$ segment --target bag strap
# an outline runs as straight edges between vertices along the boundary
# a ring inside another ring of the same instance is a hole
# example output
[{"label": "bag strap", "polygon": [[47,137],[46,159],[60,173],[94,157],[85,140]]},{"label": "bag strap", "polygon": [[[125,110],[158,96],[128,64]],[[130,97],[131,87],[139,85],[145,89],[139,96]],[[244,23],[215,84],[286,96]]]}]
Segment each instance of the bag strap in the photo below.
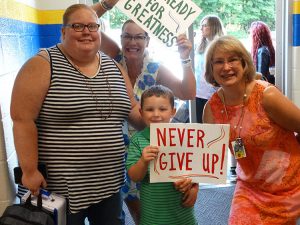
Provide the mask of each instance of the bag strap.
[{"label": "bag strap", "polygon": [[38,197],[37,201],[37,205],[39,209],[42,209],[42,195],[40,191]]},{"label": "bag strap", "polygon": [[[42,209],[42,196],[41,192],[40,192],[37,198],[37,207],[40,209]],[[26,200],[25,204],[29,206],[32,206],[31,199],[31,194],[29,194],[28,198]]]}]

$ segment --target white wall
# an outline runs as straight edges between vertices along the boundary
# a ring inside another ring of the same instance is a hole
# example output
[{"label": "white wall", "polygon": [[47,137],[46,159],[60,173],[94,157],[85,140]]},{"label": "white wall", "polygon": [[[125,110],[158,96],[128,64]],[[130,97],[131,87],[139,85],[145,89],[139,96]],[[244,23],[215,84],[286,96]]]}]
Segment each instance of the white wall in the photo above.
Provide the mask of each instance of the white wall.
[{"label": "white wall", "polygon": [[292,66],[291,71],[292,75],[291,80],[292,78],[292,99],[299,108],[300,106],[300,46],[296,47],[293,47],[292,56],[293,54]]},{"label": "white wall", "polygon": [[59,10],[64,9],[71,5],[72,4],[79,3],[83,0],[63,0],[50,0],[52,1],[46,0],[14,0],[16,1],[32,7],[33,8],[41,10]]},{"label": "white wall", "polygon": [[[293,46],[292,49],[292,62],[291,69],[290,71],[292,75],[291,79],[292,85],[291,84],[292,94],[292,99],[300,108],[300,46]],[[300,0],[294,0],[293,3],[293,9],[292,13],[297,14],[298,17],[300,13]],[[293,29],[294,32],[296,32],[298,33],[293,35],[296,35],[299,39],[300,35],[300,31],[298,27],[297,32],[296,29]],[[294,43],[296,42],[295,40]]]}]

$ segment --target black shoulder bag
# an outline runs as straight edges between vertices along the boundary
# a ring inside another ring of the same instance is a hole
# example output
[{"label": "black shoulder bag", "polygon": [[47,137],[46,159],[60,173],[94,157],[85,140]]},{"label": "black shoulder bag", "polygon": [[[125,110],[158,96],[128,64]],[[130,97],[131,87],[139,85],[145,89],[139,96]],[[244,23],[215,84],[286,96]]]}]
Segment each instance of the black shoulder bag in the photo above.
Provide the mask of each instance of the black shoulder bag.
[{"label": "black shoulder bag", "polygon": [[53,217],[51,213],[42,208],[42,198],[41,194],[39,194],[37,202],[37,206],[32,205],[31,200],[31,196],[30,194],[25,203],[17,204],[12,205],[7,207],[2,216],[0,219],[0,225],[55,225],[55,223]]}]

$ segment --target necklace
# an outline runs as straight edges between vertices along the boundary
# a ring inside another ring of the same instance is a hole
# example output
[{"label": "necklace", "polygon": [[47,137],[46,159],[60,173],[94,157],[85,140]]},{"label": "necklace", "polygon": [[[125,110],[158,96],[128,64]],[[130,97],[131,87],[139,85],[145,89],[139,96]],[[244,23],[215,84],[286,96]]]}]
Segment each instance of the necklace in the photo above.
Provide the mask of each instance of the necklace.
[{"label": "necklace", "polygon": [[94,75],[93,76],[89,76],[82,72],[82,71],[79,66],[77,66],[68,56],[68,59],[72,65],[77,69],[75,70],[79,70],[77,71],[85,77],[88,78],[88,77],[91,78],[96,77],[99,72],[101,67],[100,62],[100,57],[98,52],[96,56],[97,58],[97,69]]},{"label": "necklace", "polygon": [[110,116],[112,113],[112,107],[113,105],[111,97],[111,95],[112,97],[110,84],[108,80],[108,76],[106,75],[102,69],[99,70],[105,75],[106,84],[109,96],[109,98],[107,99],[103,99],[102,101],[104,106],[105,102],[108,102],[109,107],[108,112],[105,116],[104,113],[104,111],[105,109],[102,110],[103,106],[102,107],[98,99],[97,95],[93,89],[92,86],[91,82],[93,81],[92,78],[88,78],[87,76],[83,76],[83,77],[85,84],[85,85],[89,90],[93,99],[94,100],[96,105],[96,109],[100,114],[102,119],[105,120],[110,117]]},{"label": "necklace", "polygon": [[[78,66],[72,61],[70,56],[64,51],[63,52],[64,54],[67,59],[70,63],[82,76],[86,87],[89,91],[93,100],[95,101],[95,106],[96,110],[100,113],[101,119],[106,120],[112,113],[112,109],[113,105],[111,95],[112,97],[110,84],[108,80],[108,74],[107,76],[103,70],[102,71],[100,60],[100,56],[98,52],[96,56],[98,64],[96,73],[92,76],[93,77],[88,76],[81,71],[79,66]],[[96,77],[99,73],[99,72],[103,72],[102,73],[105,77],[106,84],[109,96],[108,100],[107,98],[102,100],[103,104],[101,107],[101,105],[97,95],[93,89],[92,86],[91,82],[93,81],[92,79]],[[105,116],[104,114],[104,108],[102,111],[103,106],[105,102],[108,102],[109,110],[108,108],[108,112]]]},{"label": "necklace", "polygon": [[[244,117],[245,109],[245,102],[247,98],[246,92],[243,96],[243,102],[240,116],[236,125],[234,125],[234,127],[235,133],[239,134],[237,135],[240,139],[241,129],[242,131],[242,125]],[[229,122],[229,119],[226,105],[224,93],[222,91],[222,102],[226,117],[228,122]],[[237,129],[239,129],[239,132],[236,132]]]},{"label": "necklace", "polygon": [[[244,144],[242,139],[240,135],[241,135],[242,126],[245,112],[245,103],[247,98],[246,89],[245,87],[245,92],[243,96],[243,102],[240,116],[236,125],[234,125],[234,130],[237,137],[236,136],[235,141],[232,142],[235,158],[238,159],[246,157],[246,152]],[[222,101],[223,107],[225,111],[226,117],[229,124],[229,119],[227,110],[226,105],[224,92],[222,89]],[[238,133],[237,130],[237,129],[239,129]]]}]

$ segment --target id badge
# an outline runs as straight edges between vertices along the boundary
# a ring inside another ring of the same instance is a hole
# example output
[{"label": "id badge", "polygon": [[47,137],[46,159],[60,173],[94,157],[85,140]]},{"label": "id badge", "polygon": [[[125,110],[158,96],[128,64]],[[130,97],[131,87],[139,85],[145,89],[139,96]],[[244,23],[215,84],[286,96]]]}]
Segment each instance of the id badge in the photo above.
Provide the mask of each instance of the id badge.
[{"label": "id badge", "polygon": [[232,142],[233,149],[234,151],[233,150],[235,158],[235,159],[239,159],[244,158],[246,157],[246,153],[245,148],[243,142],[241,138],[237,138],[236,140]]}]

